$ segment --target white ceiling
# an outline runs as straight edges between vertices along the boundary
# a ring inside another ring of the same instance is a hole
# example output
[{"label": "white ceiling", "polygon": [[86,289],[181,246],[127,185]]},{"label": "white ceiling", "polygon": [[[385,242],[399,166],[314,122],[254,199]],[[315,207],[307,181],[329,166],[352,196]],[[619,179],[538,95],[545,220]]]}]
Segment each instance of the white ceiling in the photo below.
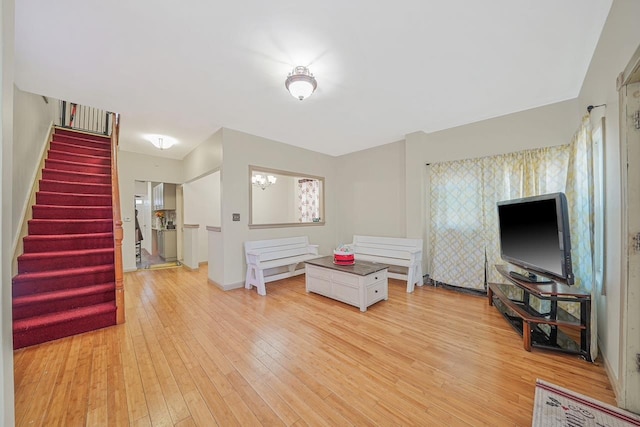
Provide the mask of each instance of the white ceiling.
[{"label": "white ceiling", "polygon": [[[134,0],[96,1],[78,0],[33,0],[16,2],[15,54],[16,84],[22,90],[122,113],[121,150],[180,158],[223,126],[331,155],[339,155],[397,141],[413,131],[435,131],[577,97],[611,4],[612,0],[395,0],[326,0],[322,2],[270,0],[220,1]],[[307,65],[317,78],[319,90],[304,102],[292,98],[283,87],[286,75],[296,65]],[[179,145],[161,152],[142,139],[144,134],[165,134],[179,139]]]}]

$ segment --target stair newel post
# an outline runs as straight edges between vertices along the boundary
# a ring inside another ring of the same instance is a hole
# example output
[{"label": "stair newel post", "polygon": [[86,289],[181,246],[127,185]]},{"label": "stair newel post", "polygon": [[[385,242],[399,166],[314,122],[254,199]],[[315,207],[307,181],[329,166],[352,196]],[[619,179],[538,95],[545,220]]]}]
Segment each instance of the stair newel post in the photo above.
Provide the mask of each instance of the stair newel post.
[{"label": "stair newel post", "polygon": [[121,324],[125,322],[125,312],[123,271],[122,250],[123,230],[122,225],[117,164],[118,145],[120,121],[120,117],[117,113],[112,113],[112,123],[113,129],[111,137],[112,157],[111,167],[112,177],[112,200],[114,231],[114,247],[115,277],[116,323]]},{"label": "stair newel post", "polygon": [[123,236],[122,221],[114,221],[114,228],[115,252],[114,262],[115,260],[115,267],[116,317],[116,323],[121,324],[125,322],[125,306],[124,297],[123,276],[122,253],[122,242]]}]

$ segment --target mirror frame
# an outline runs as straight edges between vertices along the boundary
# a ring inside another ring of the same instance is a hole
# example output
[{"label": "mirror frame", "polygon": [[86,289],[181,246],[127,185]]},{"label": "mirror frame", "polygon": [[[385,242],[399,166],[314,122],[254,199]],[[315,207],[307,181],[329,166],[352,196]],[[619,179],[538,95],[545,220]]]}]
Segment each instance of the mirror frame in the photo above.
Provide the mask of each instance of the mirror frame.
[{"label": "mirror frame", "polygon": [[[249,165],[248,181],[249,189],[249,220],[248,225],[250,229],[276,228],[291,227],[324,226],[325,224],[325,178],[323,177],[300,173],[270,168],[262,167],[254,165]],[[258,224],[253,224],[253,192],[254,186],[250,180],[255,172],[269,173],[297,178],[307,178],[321,181],[320,207],[320,222],[307,222],[301,223],[297,222],[289,223],[280,223]]]}]

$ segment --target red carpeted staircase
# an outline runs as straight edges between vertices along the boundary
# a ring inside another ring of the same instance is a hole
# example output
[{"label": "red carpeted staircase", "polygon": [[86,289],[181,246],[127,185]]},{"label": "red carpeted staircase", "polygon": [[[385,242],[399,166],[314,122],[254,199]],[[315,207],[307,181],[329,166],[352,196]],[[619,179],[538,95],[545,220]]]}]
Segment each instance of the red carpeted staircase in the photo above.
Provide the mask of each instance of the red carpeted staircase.
[{"label": "red carpeted staircase", "polygon": [[28,235],[23,239],[24,253],[18,257],[18,273],[13,279],[13,325],[14,349],[32,345],[116,324],[114,248],[111,185],[111,138],[56,128],[36,195],[36,203],[32,208],[33,219],[28,222]]}]

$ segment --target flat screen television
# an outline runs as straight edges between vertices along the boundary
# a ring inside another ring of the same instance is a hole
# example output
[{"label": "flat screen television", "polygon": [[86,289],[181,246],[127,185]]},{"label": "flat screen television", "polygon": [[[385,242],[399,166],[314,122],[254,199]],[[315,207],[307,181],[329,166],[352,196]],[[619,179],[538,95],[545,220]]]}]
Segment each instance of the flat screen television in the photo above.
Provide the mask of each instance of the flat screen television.
[{"label": "flat screen television", "polygon": [[569,226],[569,219],[566,196],[562,193],[553,193],[544,195],[497,202],[499,223],[501,255],[502,259],[525,270],[525,275],[515,272],[510,273],[513,277],[530,282],[539,282],[557,281],[571,285],[575,282],[572,270],[571,249]]}]

